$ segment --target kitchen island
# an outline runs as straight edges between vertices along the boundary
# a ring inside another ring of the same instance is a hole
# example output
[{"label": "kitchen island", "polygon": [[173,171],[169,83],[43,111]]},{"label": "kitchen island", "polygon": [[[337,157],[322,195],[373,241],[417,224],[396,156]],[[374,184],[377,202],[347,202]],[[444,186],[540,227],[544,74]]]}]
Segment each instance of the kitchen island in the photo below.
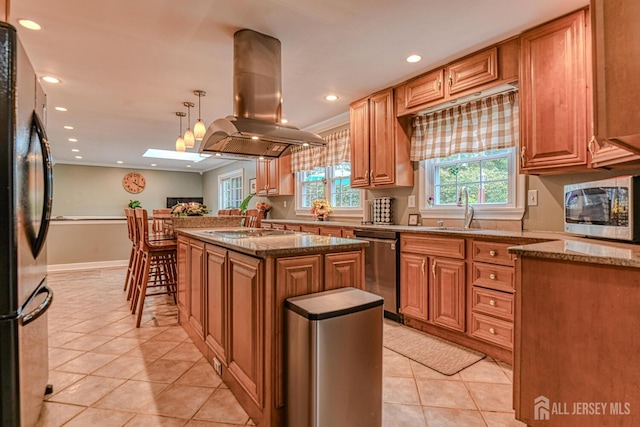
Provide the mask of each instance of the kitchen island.
[{"label": "kitchen island", "polygon": [[241,228],[218,229],[178,229],[178,297],[179,321],[202,353],[220,375],[246,411],[258,426],[284,426],[284,379],[283,374],[284,336],[283,323],[285,298],[349,286],[362,289],[364,285],[364,249],[368,243],[360,240],[306,234],[289,231]]}]

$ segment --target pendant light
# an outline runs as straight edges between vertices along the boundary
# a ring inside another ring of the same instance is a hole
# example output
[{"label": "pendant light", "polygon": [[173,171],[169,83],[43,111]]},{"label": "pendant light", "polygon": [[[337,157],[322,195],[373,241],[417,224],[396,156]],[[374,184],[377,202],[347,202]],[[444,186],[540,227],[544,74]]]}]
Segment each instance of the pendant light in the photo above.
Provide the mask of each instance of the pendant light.
[{"label": "pendant light", "polygon": [[185,142],[183,138],[182,137],[182,118],[186,116],[186,113],[182,112],[177,112],[175,113],[180,119],[180,124],[179,133],[178,137],[176,141],[176,151],[179,152],[184,152],[185,150]]},{"label": "pendant light", "polygon": [[198,119],[194,126],[193,132],[194,134],[195,140],[200,141],[202,140],[206,132],[206,127],[204,123],[201,118],[201,97],[206,95],[206,92],[201,90],[194,90],[194,94],[198,96],[199,99],[198,104],[199,109],[198,114]]},{"label": "pendant light", "polygon": [[194,103],[190,102],[184,102],[183,105],[188,108],[188,114],[187,112],[188,121],[187,125],[188,127],[184,135],[184,140],[186,148],[193,148],[195,144],[195,139],[194,134],[190,127],[190,108],[194,107],[195,105]]}]

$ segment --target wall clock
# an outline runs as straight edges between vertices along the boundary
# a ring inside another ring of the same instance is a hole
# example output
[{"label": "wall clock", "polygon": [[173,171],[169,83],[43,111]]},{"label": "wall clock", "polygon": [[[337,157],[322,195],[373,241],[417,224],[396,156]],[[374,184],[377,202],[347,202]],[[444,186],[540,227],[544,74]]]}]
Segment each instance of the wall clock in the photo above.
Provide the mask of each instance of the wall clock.
[{"label": "wall clock", "polygon": [[135,194],[140,193],[144,190],[146,183],[144,177],[139,173],[132,172],[127,174],[123,179],[122,183],[125,190],[131,193]]}]

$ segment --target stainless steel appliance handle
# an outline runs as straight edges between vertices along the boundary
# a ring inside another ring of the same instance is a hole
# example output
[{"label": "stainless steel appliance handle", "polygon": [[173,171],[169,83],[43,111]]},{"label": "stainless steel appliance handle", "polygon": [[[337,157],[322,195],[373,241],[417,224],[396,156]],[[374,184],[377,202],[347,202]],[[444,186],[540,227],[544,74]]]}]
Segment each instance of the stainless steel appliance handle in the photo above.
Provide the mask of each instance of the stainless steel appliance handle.
[{"label": "stainless steel appliance handle", "polygon": [[382,239],[367,237],[358,237],[356,234],[355,238],[357,239],[366,240],[372,242],[389,244],[393,244],[395,250],[395,244],[397,243],[397,239]]},{"label": "stainless steel appliance handle", "polygon": [[35,110],[32,115],[31,132],[37,135],[42,153],[44,184],[44,195],[42,216],[39,229],[32,244],[32,251],[34,258],[37,258],[44,245],[50,221],[52,206],[53,179],[51,151],[44,127]]},{"label": "stainless steel appliance handle", "polygon": [[41,294],[46,293],[47,295],[41,304],[29,313],[25,314],[21,313],[20,316],[20,322],[23,327],[27,325],[38,318],[46,312],[50,306],[52,302],[53,298],[53,291],[49,287],[44,284],[45,278],[38,289],[29,299],[26,303],[24,307],[27,307],[30,303],[37,295]]}]

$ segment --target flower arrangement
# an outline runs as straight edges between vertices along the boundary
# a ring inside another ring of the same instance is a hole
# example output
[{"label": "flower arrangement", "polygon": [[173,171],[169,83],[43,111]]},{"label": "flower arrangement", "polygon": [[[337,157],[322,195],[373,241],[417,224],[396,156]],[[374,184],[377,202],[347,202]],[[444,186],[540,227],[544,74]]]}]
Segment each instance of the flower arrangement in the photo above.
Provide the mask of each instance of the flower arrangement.
[{"label": "flower arrangement", "polygon": [[313,199],[310,212],[319,220],[324,220],[332,211],[330,203],[325,199]]},{"label": "flower arrangement", "polygon": [[266,213],[270,211],[272,207],[271,205],[266,202],[256,202],[255,208],[259,210],[263,210]]},{"label": "flower arrangement", "polygon": [[434,203],[434,198],[433,196],[429,196],[427,200],[428,207],[432,207]]},{"label": "flower arrangement", "polygon": [[175,216],[202,216],[210,212],[209,211],[206,205],[195,202],[190,202],[188,203],[179,203],[173,206],[171,210],[171,214]]}]

